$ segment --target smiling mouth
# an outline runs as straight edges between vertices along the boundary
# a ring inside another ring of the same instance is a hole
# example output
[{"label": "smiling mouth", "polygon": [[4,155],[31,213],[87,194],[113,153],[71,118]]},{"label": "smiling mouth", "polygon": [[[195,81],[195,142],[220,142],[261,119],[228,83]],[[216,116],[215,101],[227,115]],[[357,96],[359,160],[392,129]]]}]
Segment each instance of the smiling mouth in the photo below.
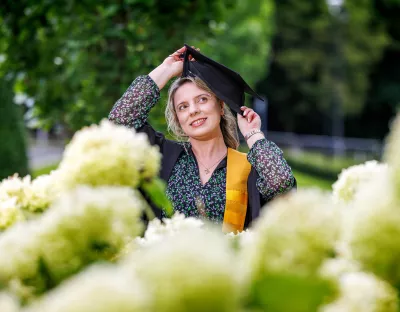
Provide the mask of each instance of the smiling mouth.
[{"label": "smiling mouth", "polygon": [[196,120],[191,123],[190,125],[194,127],[197,127],[201,125],[205,122],[207,118],[202,118],[197,120]]}]

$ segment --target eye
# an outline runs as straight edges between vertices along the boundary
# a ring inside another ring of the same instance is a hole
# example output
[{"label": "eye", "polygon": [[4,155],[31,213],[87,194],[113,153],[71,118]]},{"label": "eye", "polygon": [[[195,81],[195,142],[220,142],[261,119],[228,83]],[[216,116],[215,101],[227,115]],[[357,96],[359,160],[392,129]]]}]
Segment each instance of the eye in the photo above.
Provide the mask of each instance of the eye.
[{"label": "eye", "polygon": [[200,97],[199,99],[199,103],[203,103],[207,102],[208,98],[206,97]]},{"label": "eye", "polygon": [[178,106],[178,111],[180,111],[184,110],[187,106],[186,104],[182,104]]}]

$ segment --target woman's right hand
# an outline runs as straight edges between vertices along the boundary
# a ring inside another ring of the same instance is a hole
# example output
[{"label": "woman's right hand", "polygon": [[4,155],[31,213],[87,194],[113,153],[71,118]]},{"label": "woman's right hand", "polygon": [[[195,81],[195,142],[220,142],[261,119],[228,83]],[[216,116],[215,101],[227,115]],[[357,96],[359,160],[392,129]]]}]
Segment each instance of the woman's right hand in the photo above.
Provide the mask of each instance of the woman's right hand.
[{"label": "woman's right hand", "polygon": [[[153,70],[149,75],[161,90],[170,79],[181,75],[183,70],[183,58],[180,58],[180,55],[186,51],[186,47],[184,46],[176,51],[172,54],[167,57],[163,62],[163,63]],[[189,60],[194,60],[190,55]]]},{"label": "woman's right hand", "polygon": [[169,69],[170,78],[174,78],[175,77],[180,76],[183,70],[183,58],[180,58],[180,55],[186,51],[186,47],[182,47],[166,58],[161,65]]}]

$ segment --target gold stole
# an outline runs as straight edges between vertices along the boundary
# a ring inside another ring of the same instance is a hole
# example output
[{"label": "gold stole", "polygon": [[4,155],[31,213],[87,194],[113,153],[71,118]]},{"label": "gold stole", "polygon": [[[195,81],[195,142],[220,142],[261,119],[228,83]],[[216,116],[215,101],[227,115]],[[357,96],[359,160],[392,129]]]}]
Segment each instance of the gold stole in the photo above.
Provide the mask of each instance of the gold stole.
[{"label": "gold stole", "polygon": [[247,155],[230,148],[228,148],[227,161],[226,193],[226,204],[223,222],[223,232],[227,233],[230,232],[235,232],[235,233],[243,231],[247,208],[248,199],[247,182],[251,167],[250,163],[247,160]]}]

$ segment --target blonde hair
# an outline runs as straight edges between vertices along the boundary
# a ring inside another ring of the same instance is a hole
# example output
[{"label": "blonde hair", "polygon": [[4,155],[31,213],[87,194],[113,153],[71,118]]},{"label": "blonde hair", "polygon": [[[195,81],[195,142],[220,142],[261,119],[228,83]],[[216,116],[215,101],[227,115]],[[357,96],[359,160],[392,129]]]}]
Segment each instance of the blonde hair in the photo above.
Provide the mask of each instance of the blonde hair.
[{"label": "blonde hair", "polygon": [[[165,116],[167,121],[168,129],[179,141],[187,141],[189,138],[180,125],[175,109],[174,100],[174,96],[179,87],[186,83],[191,82],[201,89],[202,89],[209,93],[216,98],[218,102],[222,105],[223,103],[199,77],[185,77],[183,78],[179,78],[175,80],[169,89],[168,96],[167,107],[166,105]],[[236,119],[227,105],[223,105],[224,113],[221,117],[220,126],[224,141],[226,146],[236,150],[239,145],[239,139]]]}]

